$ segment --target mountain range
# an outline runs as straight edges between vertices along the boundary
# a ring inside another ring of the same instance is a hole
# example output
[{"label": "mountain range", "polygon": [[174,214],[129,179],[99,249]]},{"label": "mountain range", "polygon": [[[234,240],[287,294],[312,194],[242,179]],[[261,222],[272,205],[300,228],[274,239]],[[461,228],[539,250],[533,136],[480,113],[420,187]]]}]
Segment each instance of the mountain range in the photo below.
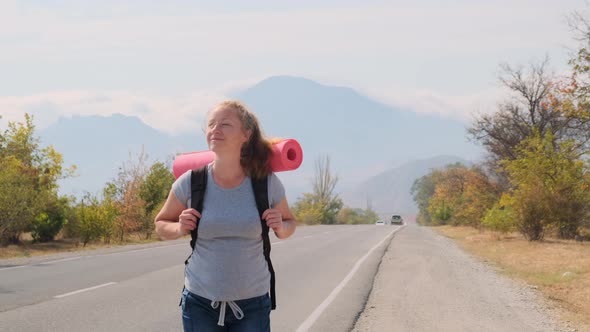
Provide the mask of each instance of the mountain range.
[{"label": "mountain range", "polygon": [[406,163],[400,167],[392,168],[371,177],[362,182],[353,189],[342,194],[343,199],[349,206],[364,207],[370,207],[379,214],[387,216],[392,214],[407,215],[415,215],[418,211],[416,206],[410,193],[414,181],[429,173],[432,169],[443,168],[450,164],[460,163],[469,167],[473,162],[454,156],[437,156],[432,158],[417,160]]},{"label": "mountain range", "polygon": [[[393,107],[371,99],[349,88],[328,86],[303,78],[286,76],[275,76],[264,80],[246,89],[234,93],[229,97],[241,100],[256,113],[267,136],[298,139],[304,151],[304,162],[297,171],[278,173],[287,188],[288,198],[291,203],[304,192],[310,191],[315,162],[322,154],[330,157],[331,169],[339,178],[337,191],[349,206],[365,207],[368,200],[377,211],[399,211],[410,214],[416,210],[409,193],[409,188],[415,179],[427,173],[429,169],[453,162],[468,162],[478,158],[481,149],[466,140],[465,124],[460,121],[435,115],[419,114],[410,110]],[[97,116],[77,116],[61,119],[38,133],[43,143],[53,145],[64,157],[66,166],[73,163],[77,166],[79,176],[61,181],[61,192],[80,196],[86,191],[96,193],[115,175],[122,163],[130,159],[130,154],[137,155],[142,149],[152,158],[171,163],[177,153],[207,149],[204,139],[198,128],[190,135],[172,136],[148,126],[138,118],[117,114],[109,117]]]}]

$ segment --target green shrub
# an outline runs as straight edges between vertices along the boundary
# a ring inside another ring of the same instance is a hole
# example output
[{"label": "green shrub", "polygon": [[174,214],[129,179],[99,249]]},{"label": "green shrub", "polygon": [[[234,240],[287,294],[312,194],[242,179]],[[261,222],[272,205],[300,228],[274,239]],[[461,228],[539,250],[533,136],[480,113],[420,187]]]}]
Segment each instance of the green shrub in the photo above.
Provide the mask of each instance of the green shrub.
[{"label": "green shrub", "polygon": [[515,228],[515,221],[514,214],[512,208],[508,207],[502,207],[497,204],[489,210],[486,214],[483,219],[483,226],[487,228],[500,233],[505,234],[514,230]]}]

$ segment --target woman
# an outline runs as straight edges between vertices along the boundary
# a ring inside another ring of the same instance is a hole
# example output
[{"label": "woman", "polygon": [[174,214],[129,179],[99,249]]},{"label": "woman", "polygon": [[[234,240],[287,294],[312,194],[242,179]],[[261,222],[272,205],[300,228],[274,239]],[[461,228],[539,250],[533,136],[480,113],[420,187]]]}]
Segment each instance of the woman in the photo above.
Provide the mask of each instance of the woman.
[{"label": "woman", "polygon": [[270,272],[263,253],[262,227],[251,183],[252,179],[268,177],[268,195],[271,207],[263,212],[262,218],[277,237],[283,239],[292,235],[295,230],[295,222],[285,197],[284,187],[278,178],[269,170],[268,161],[271,154],[270,143],[263,137],[257,118],[244,105],[236,101],[226,101],[215,107],[208,115],[206,137],[209,148],[216,156],[214,161],[207,166],[207,183],[201,212],[191,208],[191,170],[180,176],[175,182],[165,204],[155,219],[157,233],[164,239],[176,239],[188,234],[198,225],[198,236],[194,250],[185,268],[185,288],[181,299],[184,331],[270,331],[270,321],[271,301],[269,296]]}]

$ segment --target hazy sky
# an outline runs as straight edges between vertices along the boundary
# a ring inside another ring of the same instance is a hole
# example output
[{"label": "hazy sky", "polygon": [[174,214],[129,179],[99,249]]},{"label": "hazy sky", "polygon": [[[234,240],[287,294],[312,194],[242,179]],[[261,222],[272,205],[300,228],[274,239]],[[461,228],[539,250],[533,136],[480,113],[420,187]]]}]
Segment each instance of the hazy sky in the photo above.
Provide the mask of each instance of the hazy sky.
[{"label": "hazy sky", "polygon": [[421,112],[433,112],[468,120],[473,111],[489,111],[501,95],[497,80],[499,63],[523,64],[548,55],[557,74],[567,72],[568,49],[576,46],[565,18],[575,10],[585,12],[589,9],[584,0],[418,1],[209,1],[1,1],[0,5],[0,113],[5,120],[22,120],[24,111],[35,114],[39,128],[49,124],[60,115],[121,113],[138,116],[151,126],[171,133],[190,130],[200,130],[199,116],[231,90],[245,87],[273,75],[289,75],[309,78],[328,85],[347,86],[387,103]]}]

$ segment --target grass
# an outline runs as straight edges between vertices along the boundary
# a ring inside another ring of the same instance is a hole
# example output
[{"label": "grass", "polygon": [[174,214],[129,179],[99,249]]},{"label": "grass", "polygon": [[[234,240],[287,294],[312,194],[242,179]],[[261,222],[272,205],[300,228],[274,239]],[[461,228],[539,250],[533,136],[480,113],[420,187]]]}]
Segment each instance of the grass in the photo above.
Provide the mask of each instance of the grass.
[{"label": "grass", "polygon": [[6,247],[0,247],[0,259],[15,258],[22,258],[60,253],[65,252],[72,252],[97,249],[102,248],[107,248],[124,245],[150,243],[159,241],[156,235],[152,235],[151,239],[140,238],[140,236],[136,234],[128,237],[124,243],[121,243],[114,241],[108,244],[102,242],[88,243],[85,247],[81,242],[68,239],[61,239],[46,243],[33,243],[31,238],[25,234],[21,239],[21,244],[17,245],[10,245]]},{"label": "grass", "polygon": [[512,278],[517,278],[537,287],[546,298],[556,307],[564,319],[571,322],[582,330],[590,330],[590,242],[579,242],[549,238],[540,242],[530,242],[517,233],[501,235],[488,231],[482,231],[469,227],[438,226],[433,229],[457,242],[465,250],[493,265],[502,273]]}]

